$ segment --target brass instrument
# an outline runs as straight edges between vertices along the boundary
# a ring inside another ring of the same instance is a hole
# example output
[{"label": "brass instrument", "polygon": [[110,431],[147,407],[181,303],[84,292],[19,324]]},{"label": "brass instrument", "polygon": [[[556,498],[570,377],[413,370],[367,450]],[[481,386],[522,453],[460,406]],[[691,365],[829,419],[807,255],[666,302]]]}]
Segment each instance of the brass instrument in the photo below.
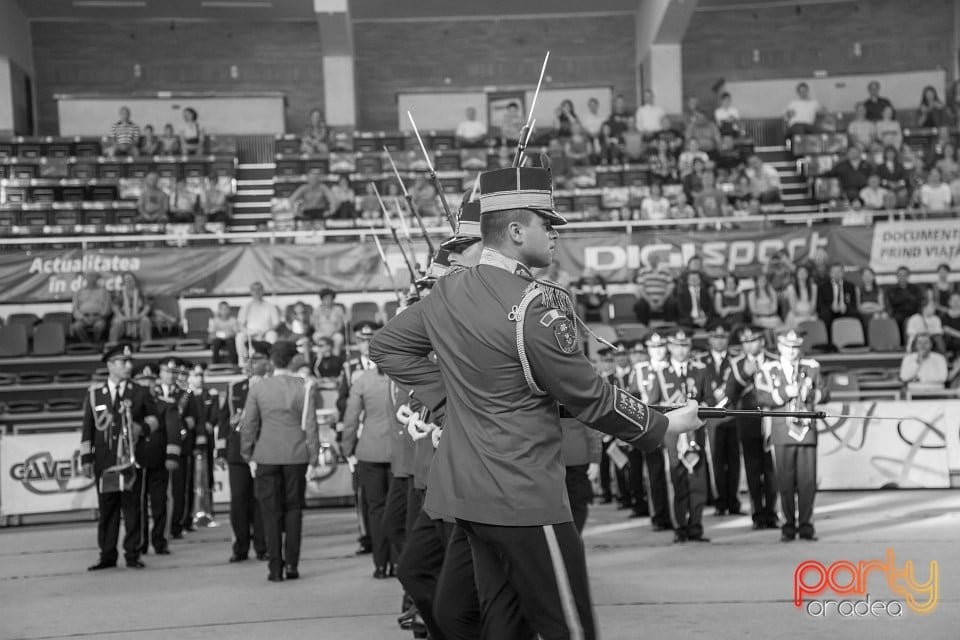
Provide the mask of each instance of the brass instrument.
[{"label": "brass instrument", "polygon": [[198,447],[194,451],[194,463],[193,467],[194,473],[194,510],[192,522],[195,527],[217,527],[218,525],[213,516],[212,489],[207,483],[209,473],[206,449]]},{"label": "brass instrument", "polygon": [[116,452],[116,463],[105,469],[101,477],[101,492],[107,493],[128,490],[132,487],[136,472],[139,466],[135,459],[135,440],[132,415],[132,402],[128,399],[123,399],[121,404],[120,419],[120,432],[117,439]]}]

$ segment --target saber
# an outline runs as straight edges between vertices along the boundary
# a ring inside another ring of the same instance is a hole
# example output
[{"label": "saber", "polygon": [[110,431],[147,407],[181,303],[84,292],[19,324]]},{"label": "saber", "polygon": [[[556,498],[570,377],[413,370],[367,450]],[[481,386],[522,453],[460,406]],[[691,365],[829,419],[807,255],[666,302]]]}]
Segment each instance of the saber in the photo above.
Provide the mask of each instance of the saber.
[{"label": "saber", "polygon": [[416,124],[410,111],[408,110],[407,115],[418,141],[429,170],[431,179],[444,210],[445,214],[453,232],[455,234],[457,230],[457,223],[449,208],[448,204],[444,195],[443,189],[432,163]]},{"label": "saber", "polygon": [[[794,411],[768,410],[760,408],[754,409],[730,409],[707,407],[698,407],[698,417],[704,419],[714,419],[732,417],[776,417],[824,420],[828,418],[873,420],[903,420],[910,419],[910,417],[889,417],[868,415],[830,414],[824,411]],[[651,405],[650,409],[663,413],[683,408],[684,405]]]},{"label": "saber", "polygon": [[[416,253],[412,241],[412,235],[404,217],[399,198],[395,197],[394,202],[396,207],[397,213],[403,233],[407,242],[407,246],[413,261],[416,265]],[[430,262],[430,254],[427,257],[427,262]]]},{"label": "saber", "polygon": [[436,249],[427,231],[427,229],[421,216],[414,205],[412,197],[408,192],[395,164],[389,151],[384,144],[383,149],[387,156],[393,172],[401,189],[411,214],[415,217],[426,242],[430,256],[436,255]]},{"label": "saber", "polygon": [[417,277],[416,271],[399,238],[396,230],[391,222],[389,214],[381,197],[375,183],[371,183],[380,207],[385,224],[390,230],[393,238],[399,249],[410,273],[411,280],[411,284],[415,284]]},{"label": "saber", "polygon": [[402,300],[393,275],[392,270],[387,260],[384,250],[373,226],[370,227],[370,228],[379,255],[384,266],[397,300],[398,304],[402,305]]},{"label": "saber", "polygon": [[468,201],[472,201],[476,200],[479,189],[481,172],[479,172],[473,186],[473,189],[471,193],[470,200]]},{"label": "saber", "polygon": [[516,155],[512,166],[515,168],[521,166],[524,153],[532,128],[534,110],[541,87],[550,54],[547,50],[541,69],[536,89],[532,99],[526,123],[521,131],[518,142]]}]

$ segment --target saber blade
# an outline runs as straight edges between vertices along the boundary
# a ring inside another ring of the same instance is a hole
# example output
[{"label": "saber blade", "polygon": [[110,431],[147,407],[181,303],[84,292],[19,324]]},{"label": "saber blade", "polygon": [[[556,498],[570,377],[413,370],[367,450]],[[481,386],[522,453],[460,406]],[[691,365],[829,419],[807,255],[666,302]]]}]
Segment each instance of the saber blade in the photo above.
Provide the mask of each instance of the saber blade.
[{"label": "saber blade", "polygon": [[430,158],[411,112],[408,109],[407,115],[422,151],[425,160],[431,173],[435,172]]},{"label": "saber blade", "polygon": [[[392,158],[392,156],[386,146],[384,144],[383,149],[387,156],[391,167],[394,174],[401,188],[404,198],[407,198],[409,194],[408,193],[404,183]],[[418,140],[419,138],[419,134],[417,134]],[[422,141],[421,144],[422,147]]]}]

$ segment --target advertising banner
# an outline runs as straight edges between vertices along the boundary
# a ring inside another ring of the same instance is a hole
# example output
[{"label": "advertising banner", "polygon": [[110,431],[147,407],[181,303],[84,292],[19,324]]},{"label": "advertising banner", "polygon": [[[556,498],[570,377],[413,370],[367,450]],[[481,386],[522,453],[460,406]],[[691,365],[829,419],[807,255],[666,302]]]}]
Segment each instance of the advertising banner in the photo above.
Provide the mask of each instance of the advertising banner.
[{"label": "advertising banner", "polygon": [[869,262],[879,273],[893,273],[901,266],[905,265],[915,272],[924,272],[935,271],[940,264],[948,264],[955,270],[960,267],[960,220],[952,219],[934,219],[930,220],[878,223],[873,228],[873,236]]},{"label": "advertising banner", "polygon": [[0,437],[0,516],[59,512],[97,508],[98,503],[94,480],[83,476],[80,461],[80,432],[27,435],[11,435]]}]

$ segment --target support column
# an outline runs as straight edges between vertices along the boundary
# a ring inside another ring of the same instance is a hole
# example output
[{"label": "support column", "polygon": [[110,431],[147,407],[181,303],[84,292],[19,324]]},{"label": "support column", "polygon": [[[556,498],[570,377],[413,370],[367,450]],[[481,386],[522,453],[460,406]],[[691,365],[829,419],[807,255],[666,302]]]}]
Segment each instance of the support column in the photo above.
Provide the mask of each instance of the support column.
[{"label": "support column", "polygon": [[679,113],[683,112],[682,77],[682,60],[681,45],[684,32],[699,0],[640,0],[637,13],[637,27],[636,50],[638,68],[642,69],[642,86],[638,86],[638,99],[643,90],[649,89],[654,92],[655,102],[669,113]]},{"label": "support column", "polygon": [[29,21],[14,0],[0,0],[0,135],[21,134],[31,134],[33,121],[32,100],[28,90],[28,78],[32,78],[33,68]]},{"label": "support column", "polygon": [[313,0],[318,24],[321,48],[323,53],[324,102],[326,123],[333,126],[356,126],[356,94],[354,74],[354,57],[352,35],[352,28],[347,0]]}]

